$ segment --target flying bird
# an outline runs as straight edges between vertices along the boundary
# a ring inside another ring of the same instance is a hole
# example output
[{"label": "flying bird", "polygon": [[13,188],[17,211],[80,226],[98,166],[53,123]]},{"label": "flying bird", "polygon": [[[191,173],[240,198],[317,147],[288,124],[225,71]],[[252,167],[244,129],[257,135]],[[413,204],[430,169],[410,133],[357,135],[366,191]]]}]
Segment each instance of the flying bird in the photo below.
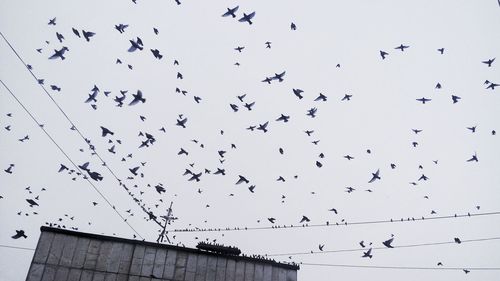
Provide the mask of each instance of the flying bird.
[{"label": "flying bird", "polygon": [[108,134],[113,135],[115,135],[113,134],[115,133],[110,130],[102,126],[100,126],[100,127],[102,131],[102,137],[106,137]]},{"label": "flying bird", "polygon": [[364,252],[363,251],[363,256],[361,257],[367,257],[371,259],[372,257],[372,253],[371,255],[372,248],[368,249],[368,251]]},{"label": "flying bird", "polygon": [[22,237],[26,239],[27,238],[27,234],[26,236],[24,230],[15,230],[16,232],[17,233],[10,238],[14,239],[18,239]]},{"label": "flying bird", "polygon": [[472,162],[473,161],[478,162],[477,154],[475,152],[474,154],[471,158],[466,161],[468,162]]},{"label": "flying bird", "polygon": [[133,94],[134,99],[129,103],[129,106],[134,105],[140,102],[145,103],[146,99],[144,98],[143,97],[142,91],[138,90],[137,89],[137,94]]},{"label": "flying bird", "polygon": [[227,10],[223,15],[222,13],[222,17],[232,16],[234,19],[236,16],[236,12],[239,8],[239,6],[237,6],[233,8],[227,8]]},{"label": "flying bird", "polygon": [[299,89],[292,89],[294,94],[300,99],[301,99],[304,97],[300,94],[303,93],[303,90]]},{"label": "flying bird", "polygon": [[280,81],[278,82],[283,82],[284,80],[283,78],[286,72],[287,71],[283,71],[283,72],[279,74],[275,73],[275,76],[271,79],[276,80]]},{"label": "flying bird", "polygon": [[244,176],[240,175],[239,174],[239,178],[237,182],[236,181],[236,185],[243,183],[243,182],[247,184],[249,183],[249,179],[248,181]]},{"label": "flying bird", "polygon": [[56,23],[56,17],[54,17],[54,18],[49,20],[48,25],[54,25],[55,27]]},{"label": "flying bird", "polygon": [[306,216],[303,215],[299,223],[310,222],[310,219]]},{"label": "flying bird", "polygon": [[387,52],[381,50],[380,53],[380,57],[381,55],[382,59],[385,59],[388,54]]},{"label": "flying bird", "polygon": [[64,46],[65,47],[63,47],[59,50],[54,50],[54,54],[53,55],[49,57],[49,59],[53,59],[60,58],[62,60],[64,60],[65,59],[64,54],[66,51],[70,51],[69,50],[68,48]]},{"label": "flying bird", "polygon": [[243,12],[243,17],[238,20],[240,22],[248,22],[250,26],[252,24],[254,23],[251,21],[254,16],[255,16],[255,12],[253,12],[249,14],[248,15],[244,13]]},{"label": "flying bird", "polygon": [[265,133],[268,131],[267,128],[269,121],[268,121],[263,124],[259,124],[258,128],[257,129],[257,130],[261,130]]},{"label": "flying bird", "polygon": [[89,31],[82,30],[82,33],[87,42],[89,42],[91,37],[95,36],[96,34],[96,33]]},{"label": "flying bird", "polygon": [[379,180],[381,179],[379,174],[380,174],[379,168],[375,173],[372,173],[372,177],[368,183],[371,183],[378,179]]},{"label": "flying bird", "polygon": [[419,99],[415,99],[418,101],[422,102],[422,104],[426,104],[424,103],[428,102],[432,100],[424,97],[423,97]]},{"label": "flying bird", "polygon": [[388,248],[395,248],[391,245],[394,239],[394,237],[390,238],[390,239],[383,242],[381,243]]},{"label": "flying bird", "polygon": [[400,46],[393,48],[395,49],[399,49],[403,52],[405,49],[411,47],[406,45],[401,44]]},{"label": "flying bird", "polygon": [[131,45],[128,50],[128,52],[133,52],[137,50],[137,49],[142,50],[143,50],[143,44],[142,40],[138,37],[137,38],[135,41],[133,39],[128,41],[132,44]]},{"label": "flying bird", "polygon": [[489,59],[485,61],[482,61],[482,63],[487,64],[489,68],[490,66],[491,68],[492,63],[494,62],[496,58],[492,58],[494,59]]},{"label": "flying bird", "polygon": [[115,25],[115,29],[119,31],[121,33],[125,32],[125,28],[129,27],[128,26],[127,24],[117,24],[119,25]]}]

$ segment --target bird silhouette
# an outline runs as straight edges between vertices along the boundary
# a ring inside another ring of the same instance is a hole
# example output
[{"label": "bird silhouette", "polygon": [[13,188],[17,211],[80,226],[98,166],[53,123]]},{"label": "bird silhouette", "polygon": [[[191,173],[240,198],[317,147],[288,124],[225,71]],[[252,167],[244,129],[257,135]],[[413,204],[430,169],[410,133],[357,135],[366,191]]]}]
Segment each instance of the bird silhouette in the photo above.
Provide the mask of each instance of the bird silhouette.
[{"label": "bird silhouette", "polygon": [[16,232],[17,233],[10,238],[14,239],[18,239],[22,237],[26,239],[27,237],[27,235],[26,235],[24,230],[15,230]]},{"label": "bird silhouette", "polygon": [[372,183],[376,180],[378,179],[379,180],[381,179],[379,174],[380,174],[379,168],[375,173],[372,173],[372,177],[368,183]]},{"label": "bird silhouette", "polygon": [[121,33],[125,32],[125,28],[126,28],[130,25],[124,24],[117,24],[119,25],[115,25],[115,29],[119,31]]},{"label": "bird silhouette", "polygon": [[248,184],[249,183],[249,179],[248,181],[244,176],[240,175],[239,174],[239,178],[237,182],[236,181],[236,185],[238,185],[242,183],[244,183]]},{"label": "bird silhouette", "polygon": [[56,24],[56,17],[54,17],[54,18],[49,20],[48,25],[52,25],[55,26]]},{"label": "bird silhouette", "polygon": [[67,47],[63,47],[59,50],[54,50],[54,54],[53,55],[49,57],[49,59],[53,59],[60,58],[62,60],[64,60],[65,59],[64,54],[66,52],[69,50]]},{"label": "bird silhouette", "polygon": [[372,249],[371,247],[370,249],[367,250],[369,251],[363,252],[363,256],[361,257],[367,257],[371,259],[373,257],[371,253]]},{"label": "bird silhouette", "polygon": [[495,60],[495,58],[491,59],[489,59],[485,61],[482,61],[482,63],[487,64],[488,67],[491,67],[492,64]]},{"label": "bird silhouette", "polygon": [[429,99],[424,97],[423,97],[415,100],[422,102],[422,104],[424,104],[432,100],[433,99]]},{"label": "bird silhouette", "polygon": [[394,237],[391,237],[391,238],[381,243],[388,248],[394,248],[391,244],[393,243]]},{"label": "bird silhouette", "polygon": [[402,51],[402,52],[406,49],[410,47],[410,46],[405,45],[401,44],[400,46],[394,48],[394,49],[398,49]]},{"label": "bird silhouette", "polygon": [[242,17],[237,21],[242,22],[248,22],[249,25],[251,25],[254,23],[250,20],[252,20],[256,13],[254,12],[253,12],[249,14],[248,15],[244,13],[243,12],[243,17]]},{"label": "bird silhouette", "polygon": [[141,90],[137,90],[137,93],[135,94],[133,94],[134,99],[129,103],[129,106],[134,105],[140,102],[145,103],[146,99],[144,97],[143,99],[143,94]]},{"label": "bird silhouette", "polygon": [[233,8],[227,8],[227,10],[223,15],[222,13],[222,17],[232,16],[232,18],[236,18],[236,14],[235,14],[239,8],[239,6],[237,6]]},{"label": "bird silhouette", "polygon": [[143,43],[141,39],[138,36],[136,40],[130,40],[128,41],[132,44],[131,45],[128,50],[128,52],[133,52],[137,50],[143,50]]},{"label": "bird silhouette", "polygon": [[82,34],[86,41],[89,42],[90,42],[90,38],[96,35],[96,33],[89,31],[82,30]]},{"label": "bird silhouette", "polygon": [[310,222],[310,219],[306,216],[303,215],[299,223]]},{"label": "bird silhouette", "polygon": [[380,53],[381,58],[383,59],[387,58],[385,57],[388,56],[388,53],[384,51],[381,50]]}]

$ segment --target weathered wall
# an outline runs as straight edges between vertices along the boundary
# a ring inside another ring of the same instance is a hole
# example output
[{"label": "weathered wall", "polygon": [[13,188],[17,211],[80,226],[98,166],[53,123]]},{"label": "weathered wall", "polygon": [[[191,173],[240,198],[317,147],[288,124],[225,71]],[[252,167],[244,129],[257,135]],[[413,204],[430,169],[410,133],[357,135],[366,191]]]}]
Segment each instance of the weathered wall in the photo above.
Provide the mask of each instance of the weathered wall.
[{"label": "weathered wall", "polygon": [[231,256],[220,256],[190,249],[186,251],[179,247],[168,247],[115,239],[103,239],[46,231],[42,231],[26,281],[153,281],[157,280],[168,281],[174,280],[209,281],[297,281],[297,271],[277,263],[263,263],[256,259],[242,258]]}]

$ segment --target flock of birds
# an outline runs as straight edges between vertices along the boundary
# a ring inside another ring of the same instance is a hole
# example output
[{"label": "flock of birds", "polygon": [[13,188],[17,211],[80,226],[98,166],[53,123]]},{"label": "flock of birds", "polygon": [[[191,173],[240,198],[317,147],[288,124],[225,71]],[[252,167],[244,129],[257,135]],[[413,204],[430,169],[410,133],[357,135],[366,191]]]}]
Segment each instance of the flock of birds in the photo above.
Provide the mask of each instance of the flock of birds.
[{"label": "flock of birds", "polygon": [[[153,212],[163,208],[165,202],[160,198],[152,210],[140,197],[150,190],[161,195],[168,192],[164,183],[152,184],[142,187],[133,183],[136,178],[146,178],[145,168],[147,161],[138,161],[127,168],[130,175],[125,179],[118,179],[120,185],[130,195],[132,199],[146,214],[143,219],[157,221],[161,219]],[[82,102],[90,105],[93,110],[98,110],[98,100],[111,97],[116,107],[138,106],[155,98],[147,96],[139,89],[133,91],[122,89],[113,98],[110,91],[101,91],[100,87],[94,85]],[[222,176],[230,174],[225,163],[228,150],[223,148],[216,150],[220,166],[212,168],[207,166],[199,170],[193,162],[180,173],[189,182],[200,182],[205,175]],[[82,179],[98,182],[103,180],[105,174],[89,161],[74,167],[62,162],[53,172],[67,174],[74,181]],[[250,100],[246,94],[235,96],[235,102],[228,102],[228,112],[236,113],[242,110],[252,111],[256,105],[257,100]],[[112,155],[116,155],[122,142],[113,129],[99,126],[102,137],[110,144],[106,151]],[[256,11],[239,14],[239,5],[228,9],[220,15],[224,18],[236,19],[251,26],[256,19]],[[154,132],[138,131],[137,149],[145,149],[157,144],[159,139]],[[78,230],[78,227],[68,225],[74,220],[74,216],[66,214],[53,222],[45,222],[49,226]],[[128,49],[123,51],[129,53],[142,52],[146,47],[141,38],[137,36],[123,38],[131,44]],[[251,194],[257,192],[257,184],[245,175],[239,174],[233,181],[234,185],[245,185]],[[72,27],[72,35],[92,44],[93,37],[99,36],[99,32],[89,31]],[[55,49],[46,58],[64,61],[71,53],[70,48],[65,45]],[[270,84],[283,82],[286,78],[286,71],[280,71],[264,77],[260,82]],[[269,133],[272,119],[260,123],[247,126],[245,130]],[[57,17],[48,20],[48,26],[53,29],[58,43],[65,44],[65,35],[56,30],[58,26]],[[30,197],[25,200],[30,211],[36,209],[40,203],[39,195],[34,196],[32,189],[26,188]],[[189,126],[188,117],[184,114],[179,114],[177,118],[171,122],[172,126],[184,129]],[[358,243],[364,250],[361,258],[373,258],[372,243],[362,241]],[[368,185],[382,180],[381,168],[378,168],[365,178]],[[278,113],[273,122],[291,123],[292,116],[284,113]],[[117,32],[127,37],[129,24],[119,23],[113,27]],[[300,100],[304,99],[304,90],[294,87],[289,93]],[[415,181],[410,181],[409,184],[415,186],[420,182],[431,180],[422,171]],[[15,125],[9,121],[3,121],[4,136],[7,136]],[[311,118],[316,118],[319,108],[315,106],[306,110],[305,115]],[[122,163],[135,161],[133,152],[118,157]],[[28,238],[23,229],[15,229],[12,239]],[[150,51],[154,58],[161,60],[165,57],[159,49],[151,47]],[[182,146],[176,154],[180,157],[188,157],[192,156],[188,148]],[[2,169],[9,176],[15,174],[16,163],[12,163]],[[485,80],[485,89],[494,91],[500,84]],[[495,67],[495,58],[488,58],[480,62],[489,68]],[[388,50],[379,50],[380,60],[387,61],[391,55]],[[318,168],[322,168],[325,154],[320,153],[314,165]],[[318,102],[327,102],[330,98],[321,92],[313,101]],[[393,248],[394,234],[388,239],[381,243],[388,248]],[[93,156],[97,150],[90,138],[85,140]],[[411,46],[402,44],[393,48],[401,52],[407,52]],[[304,215],[298,219],[298,224],[308,224],[311,220],[308,216]],[[465,162],[479,162],[479,157],[475,151]],[[415,100],[425,105],[433,101],[430,97],[423,97]],[[348,103],[353,98],[353,94],[345,94],[339,101]],[[189,92],[176,86],[175,92],[187,97]],[[305,129],[304,133],[309,138],[315,135],[315,129]],[[455,104],[461,101],[461,96],[451,95],[451,102]],[[347,161],[356,161],[354,156],[346,153],[342,157]],[[53,83],[49,88],[55,92],[61,92],[62,88]],[[273,225],[279,220],[274,217],[267,217],[267,222]],[[17,215],[37,215],[37,212],[21,211]],[[193,96],[194,103],[198,104],[203,102],[203,97]],[[356,188],[349,186],[344,188],[347,194],[355,192]],[[191,142],[204,148],[204,143],[194,138]],[[29,135],[18,138],[19,142],[30,141]],[[245,46],[238,46],[233,49],[241,54],[244,50]],[[178,71],[176,75],[177,80],[184,80],[184,74]],[[297,31],[297,25],[291,21],[290,32]],[[423,129],[410,128],[415,135],[422,133]],[[284,183],[287,179],[280,174],[275,180]],[[464,129],[476,134],[476,125]],[[36,52],[46,55],[48,51],[37,47]],[[445,55],[445,48],[437,48],[438,54]],[[160,32],[157,27],[152,27],[153,32],[157,37]],[[397,168],[397,163],[387,163],[392,170]],[[124,211],[130,216],[135,216],[131,208]],[[164,134],[168,130],[162,126],[157,132]],[[320,139],[312,139],[311,144],[319,145]],[[173,62],[174,67],[179,66],[180,62],[176,58]],[[284,148],[278,147],[278,151],[281,155],[285,154]],[[325,244],[319,244],[318,249],[323,252]],[[140,119],[146,123],[147,116],[140,115]],[[271,42],[267,41],[264,48],[271,48]],[[230,149],[237,149],[237,143],[232,143]],[[339,213],[336,208],[330,208],[329,212]],[[122,64],[122,59],[116,58],[116,64]],[[38,79],[39,84],[44,85],[45,79]],[[281,203],[285,202],[286,195],[282,194]],[[437,82],[435,89],[441,89],[441,84]],[[13,118],[12,113],[6,113],[7,118]],[[417,147],[419,142],[412,142],[412,146]],[[197,188],[197,193],[203,193],[202,188]],[[217,134],[224,135],[224,130],[220,130]],[[91,206],[97,206],[98,202],[93,201]],[[30,71],[34,70],[34,66],[28,65]],[[496,131],[491,129],[491,135],[496,135]],[[455,238],[455,243],[460,243],[460,238]],[[371,150],[367,148],[366,153],[371,155]],[[424,170],[421,164],[417,169]],[[129,64],[128,68],[132,70],[133,66]],[[434,164],[438,165],[438,160],[434,160]],[[70,130],[78,130],[74,126]],[[107,164],[102,162],[101,168]],[[366,189],[368,193],[374,189]],[[233,192],[228,196],[236,196]],[[443,266],[440,261],[437,266]],[[470,273],[465,268],[464,273]],[[437,213],[432,209],[431,214]],[[46,40],[47,46],[51,42]],[[4,198],[0,193],[0,200]],[[38,191],[43,192],[45,187]],[[182,4],[176,0],[177,5]],[[206,208],[211,207],[207,203]],[[339,63],[336,67],[341,68]],[[85,151],[82,147],[80,151]],[[107,158],[112,156],[102,156]]]}]

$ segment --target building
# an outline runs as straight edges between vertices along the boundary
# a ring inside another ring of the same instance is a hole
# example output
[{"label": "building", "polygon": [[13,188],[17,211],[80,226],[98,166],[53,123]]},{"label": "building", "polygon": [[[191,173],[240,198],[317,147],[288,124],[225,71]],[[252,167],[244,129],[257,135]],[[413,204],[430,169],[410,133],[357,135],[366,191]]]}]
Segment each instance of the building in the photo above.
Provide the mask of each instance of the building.
[{"label": "building", "polygon": [[46,227],[41,227],[41,233],[33,259],[27,277],[26,281],[170,281],[174,280],[213,281],[297,281],[298,265],[280,263],[269,260],[236,255],[220,254],[197,249],[105,236]]}]

